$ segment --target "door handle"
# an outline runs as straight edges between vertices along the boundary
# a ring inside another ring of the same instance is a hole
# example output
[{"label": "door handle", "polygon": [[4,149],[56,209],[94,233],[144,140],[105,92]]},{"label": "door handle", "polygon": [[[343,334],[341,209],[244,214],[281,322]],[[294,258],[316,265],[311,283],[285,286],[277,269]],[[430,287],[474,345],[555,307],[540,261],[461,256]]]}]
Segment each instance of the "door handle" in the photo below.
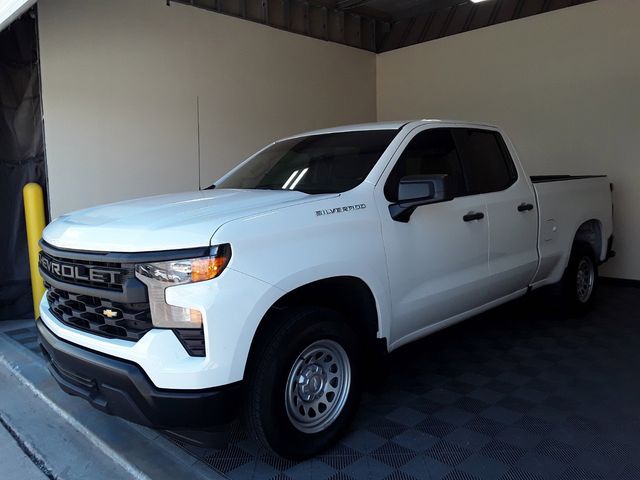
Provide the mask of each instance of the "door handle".
[{"label": "door handle", "polygon": [[463,216],[463,221],[467,222],[476,220],[480,220],[484,218],[484,213],[480,212],[470,212]]},{"label": "door handle", "polygon": [[522,202],[517,208],[518,211],[521,212],[529,211],[533,209],[534,208],[533,204]]}]

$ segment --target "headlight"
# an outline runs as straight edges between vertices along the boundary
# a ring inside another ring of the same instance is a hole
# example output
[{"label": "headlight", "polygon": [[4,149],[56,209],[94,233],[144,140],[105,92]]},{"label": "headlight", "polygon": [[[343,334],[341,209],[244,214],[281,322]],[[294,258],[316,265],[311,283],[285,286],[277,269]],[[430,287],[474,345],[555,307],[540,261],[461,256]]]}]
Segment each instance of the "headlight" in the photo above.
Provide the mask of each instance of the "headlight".
[{"label": "headlight", "polygon": [[203,281],[212,279],[220,275],[230,260],[231,254],[231,250],[229,244],[211,247],[211,256],[188,259],[144,264],[136,264],[136,276],[142,280],[149,279],[162,283],[167,287],[182,284]]},{"label": "headlight", "polygon": [[227,265],[231,257],[231,249],[229,244],[212,246],[210,256],[188,259],[142,264],[135,265],[135,274],[148,288],[152,321],[154,326],[165,328],[200,328],[202,324],[202,316],[200,310],[180,307],[167,304],[165,300],[165,289],[172,286],[209,280],[218,277]]}]

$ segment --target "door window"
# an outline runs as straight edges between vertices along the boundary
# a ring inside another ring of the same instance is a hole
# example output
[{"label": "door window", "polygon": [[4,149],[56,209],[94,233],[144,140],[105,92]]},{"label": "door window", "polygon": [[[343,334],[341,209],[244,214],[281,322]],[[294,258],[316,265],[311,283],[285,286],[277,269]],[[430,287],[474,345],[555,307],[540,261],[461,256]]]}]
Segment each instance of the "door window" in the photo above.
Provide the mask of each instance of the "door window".
[{"label": "door window", "polygon": [[459,159],[450,129],[438,128],[424,130],[416,135],[405,148],[392,170],[385,185],[384,191],[386,199],[392,202],[398,201],[398,190],[400,179],[406,176],[415,175],[430,175],[445,174],[450,175],[454,196],[464,195],[465,191],[465,186]]},{"label": "door window", "polygon": [[515,168],[502,138],[498,132],[487,130],[456,128],[453,133],[465,174],[468,194],[479,194],[504,190],[513,184],[518,177]]}]

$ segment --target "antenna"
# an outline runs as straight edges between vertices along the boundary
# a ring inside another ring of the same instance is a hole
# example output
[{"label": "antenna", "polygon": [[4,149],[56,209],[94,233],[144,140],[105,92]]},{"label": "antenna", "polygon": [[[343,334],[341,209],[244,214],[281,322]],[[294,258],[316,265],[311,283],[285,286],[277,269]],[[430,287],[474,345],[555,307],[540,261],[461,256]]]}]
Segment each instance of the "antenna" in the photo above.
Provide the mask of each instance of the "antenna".
[{"label": "antenna", "polygon": [[200,123],[199,100],[199,96],[197,96],[196,99],[197,126],[197,151],[198,173],[198,190],[202,190],[201,177],[201,157],[200,134]]}]

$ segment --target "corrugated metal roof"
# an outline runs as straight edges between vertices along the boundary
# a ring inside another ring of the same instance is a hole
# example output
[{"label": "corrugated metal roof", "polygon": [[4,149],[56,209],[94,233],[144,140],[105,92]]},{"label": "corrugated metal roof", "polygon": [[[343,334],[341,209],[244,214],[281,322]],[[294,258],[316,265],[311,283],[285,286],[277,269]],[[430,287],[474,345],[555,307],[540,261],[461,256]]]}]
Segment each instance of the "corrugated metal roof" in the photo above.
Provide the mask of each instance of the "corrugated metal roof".
[{"label": "corrugated metal roof", "polygon": [[304,35],[348,45],[376,52],[382,52],[508,21],[589,2],[595,0],[489,0],[476,4],[468,0],[172,0],[178,3],[187,4],[261,23],[277,28]]}]

